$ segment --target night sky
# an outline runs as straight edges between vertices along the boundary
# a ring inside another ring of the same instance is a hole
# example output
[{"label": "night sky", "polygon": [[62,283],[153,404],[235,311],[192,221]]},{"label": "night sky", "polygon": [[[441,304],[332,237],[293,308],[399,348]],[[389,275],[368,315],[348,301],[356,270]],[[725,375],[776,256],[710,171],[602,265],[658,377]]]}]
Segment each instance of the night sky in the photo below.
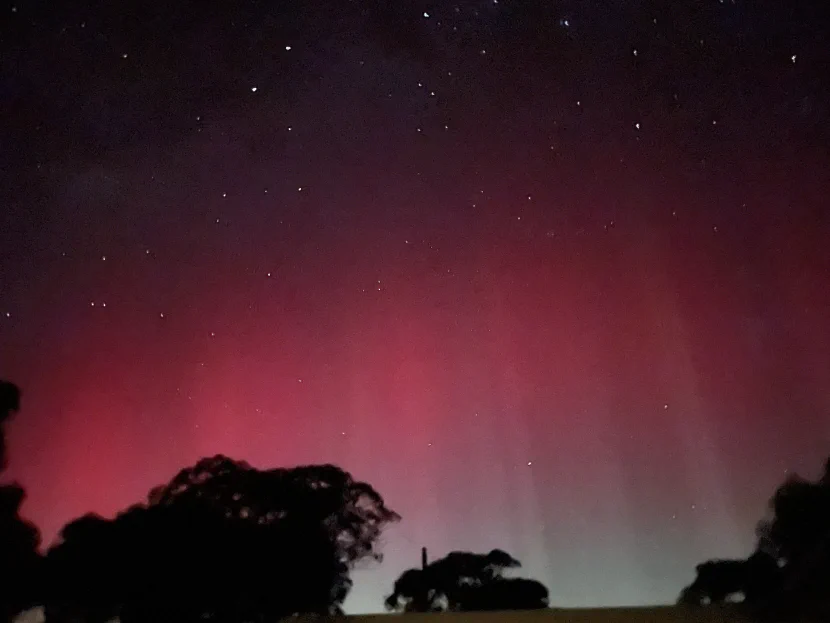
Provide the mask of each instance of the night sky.
[{"label": "night sky", "polygon": [[816,476],[830,450],[830,9],[826,0],[537,0],[138,2],[20,0],[0,9],[0,375],[24,389],[24,409],[9,427],[10,478],[29,490],[24,513],[39,525],[48,544],[67,520],[89,511],[112,515],[202,456],[221,452],[263,468],[332,461],[375,486],[404,520],[386,533],[384,564],[357,572],[349,612],[378,611],[398,572],[418,564],[422,544],[437,558],[451,549],[506,549],[525,563],[523,573],[547,583],[554,606],[672,602],[704,558],[748,555],[768,497],[790,472]]}]

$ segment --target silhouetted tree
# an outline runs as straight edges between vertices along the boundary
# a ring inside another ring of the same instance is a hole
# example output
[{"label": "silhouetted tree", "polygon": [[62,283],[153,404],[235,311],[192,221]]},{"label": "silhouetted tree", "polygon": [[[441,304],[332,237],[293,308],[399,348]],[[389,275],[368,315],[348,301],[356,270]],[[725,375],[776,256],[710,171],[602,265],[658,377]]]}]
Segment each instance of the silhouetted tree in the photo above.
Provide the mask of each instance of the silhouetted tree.
[{"label": "silhouetted tree", "polygon": [[770,503],[772,518],[758,524],[759,548],[775,558],[781,570],[781,584],[778,599],[783,610],[794,613],[802,612],[811,615],[830,616],[830,481],[826,463],[824,474],[814,483],[795,476],[788,480],[777,490]]},{"label": "silhouetted tree", "polygon": [[547,607],[549,594],[547,588],[538,581],[524,578],[502,578],[487,585],[480,587],[464,587],[462,600],[464,610],[473,611],[493,611],[539,609]]},{"label": "silhouetted tree", "polygon": [[731,601],[744,601],[748,603],[756,603],[767,598],[776,590],[780,583],[780,570],[774,558],[762,552],[757,552],[746,559],[723,559],[711,560],[696,566],[697,575],[694,582],[683,590],[678,602],[687,605],[701,605],[723,603]]},{"label": "silhouetted tree", "polygon": [[[102,623],[116,617],[125,598],[123,594],[138,571],[135,559],[131,560],[126,554],[126,549],[139,543],[125,540],[125,526],[131,522],[126,516],[133,512],[139,513],[142,509],[131,509],[114,521],[90,514],[75,520],[65,526],[60,533],[61,543],[48,550],[44,567],[44,606],[47,621],[82,621],[86,623]],[[144,573],[153,573],[153,568],[147,568]]]},{"label": "silhouetted tree", "polygon": [[800,616],[830,617],[830,459],[827,460],[823,475],[814,483],[796,476],[789,479],[777,489],[770,502],[771,518],[760,522],[757,529],[758,543],[755,551],[747,560],[711,561],[698,565],[696,580],[682,591],[679,602],[690,604],[718,603],[739,597],[753,614],[764,614],[780,618],[792,618]]},{"label": "silhouetted tree", "polygon": [[355,563],[368,557],[378,558],[377,541],[383,527],[398,518],[369,484],[354,481],[347,472],[330,465],[261,471],[219,455],[202,461],[178,474],[169,484],[151,491],[147,504],[134,506],[111,520],[88,515],[64,527],[60,543],[47,552],[47,621],[63,621],[81,618],[90,623],[101,623],[117,615],[125,623],[213,621],[222,623],[272,621],[298,613],[338,614],[352,584],[348,574]]},{"label": "silhouetted tree", "polygon": [[[16,484],[0,486],[0,574],[4,578],[0,583],[0,621],[10,621],[20,612],[36,604],[36,575],[39,569],[40,557],[37,550],[40,538],[36,527],[21,517],[20,508],[25,497],[24,489]],[[0,380],[0,471],[6,467],[5,432],[2,427],[11,415],[20,409],[20,392],[16,385]]]},{"label": "silhouetted tree", "polygon": [[5,433],[2,427],[11,416],[20,409],[20,391],[18,387],[12,383],[6,381],[0,380],[0,470],[5,469],[7,462],[6,452]]},{"label": "silhouetted tree", "polygon": [[548,604],[548,589],[536,580],[507,578],[503,575],[506,569],[520,567],[520,562],[502,550],[495,549],[487,554],[455,551],[421,569],[408,569],[395,581],[393,593],[385,601],[387,609],[398,612],[467,611],[529,609],[545,608]]},{"label": "silhouetted tree", "polygon": [[0,424],[4,423],[7,418],[13,413],[19,410],[20,406],[20,397],[21,393],[19,388],[14,384],[0,379]]},{"label": "silhouetted tree", "polygon": [[39,545],[39,532],[33,524],[21,518],[19,511],[25,496],[24,490],[16,485],[0,486],[0,572],[3,578],[0,582],[0,621],[11,621],[17,614],[36,605],[37,596],[36,576],[40,559],[37,549]]}]

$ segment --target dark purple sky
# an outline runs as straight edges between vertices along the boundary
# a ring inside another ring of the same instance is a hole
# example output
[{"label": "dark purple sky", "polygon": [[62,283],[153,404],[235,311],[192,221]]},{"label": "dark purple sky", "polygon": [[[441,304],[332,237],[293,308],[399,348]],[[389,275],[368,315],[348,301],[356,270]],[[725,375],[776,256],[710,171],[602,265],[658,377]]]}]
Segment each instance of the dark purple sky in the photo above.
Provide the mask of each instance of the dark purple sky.
[{"label": "dark purple sky", "polygon": [[789,471],[813,476],[830,452],[830,156],[830,46],[830,10],[822,0],[591,1],[321,2],[153,3],[31,0],[0,7],[0,375],[24,387],[25,409],[10,427],[11,470],[30,492],[25,511],[52,541],[63,522],[88,511],[113,514],[203,455],[220,452],[266,467],[333,461],[375,485],[404,520],[387,534],[384,564],[358,573],[349,611],[378,611],[395,575],[417,561],[422,544],[438,557],[451,549],[507,549],[549,587],[556,606],[671,602],[704,557],[746,555],[767,499]]}]

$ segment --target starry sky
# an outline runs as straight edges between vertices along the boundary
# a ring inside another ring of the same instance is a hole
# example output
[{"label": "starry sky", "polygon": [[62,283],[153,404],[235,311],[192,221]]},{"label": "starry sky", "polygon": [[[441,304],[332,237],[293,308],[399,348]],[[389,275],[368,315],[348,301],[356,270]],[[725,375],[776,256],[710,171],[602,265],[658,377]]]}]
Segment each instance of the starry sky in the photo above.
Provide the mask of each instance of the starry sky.
[{"label": "starry sky", "polygon": [[532,0],[140,2],[18,0],[0,6],[0,374],[24,389],[24,410],[9,427],[10,472],[29,490],[24,510],[51,542],[65,521],[89,511],[113,514],[200,457],[221,452],[261,467],[333,462],[374,485],[404,520],[385,534],[385,562],[357,571],[348,612],[380,611],[395,575],[418,562],[422,544],[436,557],[452,549],[506,549],[524,562],[523,572],[546,583],[556,606],[671,603],[703,558],[747,555],[767,499],[788,473],[816,474],[830,451],[830,154],[830,7],[822,0]]}]

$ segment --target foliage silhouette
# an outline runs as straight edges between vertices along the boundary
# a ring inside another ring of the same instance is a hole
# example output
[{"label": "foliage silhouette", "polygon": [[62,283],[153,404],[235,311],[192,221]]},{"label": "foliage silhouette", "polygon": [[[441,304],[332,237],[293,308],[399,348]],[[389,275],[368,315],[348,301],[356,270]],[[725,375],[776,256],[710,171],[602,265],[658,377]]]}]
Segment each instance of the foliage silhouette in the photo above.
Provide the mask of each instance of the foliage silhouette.
[{"label": "foliage silhouette", "polygon": [[25,497],[24,489],[16,485],[0,486],[0,569],[4,579],[0,588],[0,621],[12,621],[17,614],[37,604],[36,582],[40,559],[37,549],[40,541],[38,530],[34,525],[20,517],[20,507]]},{"label": "foliage silhouette", "polygon": [[703,605],[713,603],[723,603],[733,600],[742,600],[748,603],[756,603],[767,598],[776,590],[780,583],[780,570],[774,558],[761,552],[756,552],[747,559],[718,559],[705,562],[696,566],[697,575],[694,582],[683,590],[678,602],[687,605]]},{"label": "foliage silhouette", "polygon": [[6,453],[5,432],[2,427],[10,417],[20,409],[20,391],[18,387],[12,383],[0,379],[0,470],[5,469],[7,461]]},{"label": "foliage silhouette", "polygon": [[815,483],[796,476],[790,478],[777,489],[770,502],[771,518],[759,522],[757,529],[758,543],[755,551],[747,560],[709,561],[698,566],[696,580],[684,589],[678,601],[687,604],[718,603],[741,597],[745,608],[755,615],[764,615],[779,618],[794,618],[799,616],[830,617],[830,459],[827,460],[823,474]]},{"label": "foliage silhouette", "polygon": [[545,608],[548,604],[548,589],[536,580],[503,577],[506,569],[520,567],[520,562],[502,550],[495,549],[486,554],[455,551],[421,569],[408,569],[395,581],[393,593],[385,600],[386,609],[398,612],[468,611],[531,609]]},{"label": "foliage silhouette", "polygon": [[[37,604],[36,582],[40,561],[38,550],[40,539],[38,529],[20,516],[20,508],[25,497],[24,489],[16,484],[0,486],[0,572],[5,579],[0,587],[0,621],[11,621],[17,614]],[[20,389],[15,385],[0,379],[0,470],[6,468],[5,433],[1,426],[20,408]]]},{"label": "foliage silhouette", "polygon": [[297,613],[337,614],[351,586],[349,571],[355,563],[366,558],[380,558],[376,543],[384,526],[398,519],[375,490],[335,466],[325,465],[261,471],[222,456],[205,459],[178,474],[169,484],[151,491],[147,504],[134,506],[111,520],[89,515],[72,522],[62,530],[60,543],[48,551],[46,565],[47,597],[45,607],[47,622],[82,619],[91,623],[102,623],[117,615],[123,623],[214,621],[223,623],[273,621]]},{"label": "foliage silhouette", "polygon": [[21,393],[18,387],[14,384],[0,379],[0,424],[4,423],[9,416],[20,409],[20,399]]}]

